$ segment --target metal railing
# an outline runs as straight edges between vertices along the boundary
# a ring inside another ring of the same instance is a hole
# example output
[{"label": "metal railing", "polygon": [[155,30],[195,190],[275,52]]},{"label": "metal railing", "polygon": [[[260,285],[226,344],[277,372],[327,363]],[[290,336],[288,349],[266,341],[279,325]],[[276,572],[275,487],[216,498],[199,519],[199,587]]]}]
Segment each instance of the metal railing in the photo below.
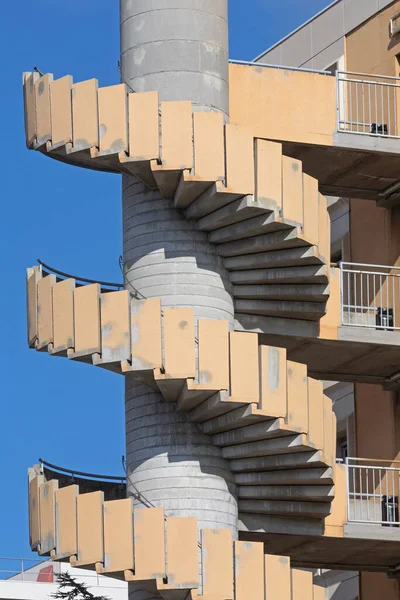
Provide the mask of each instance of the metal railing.
[{"label": "metal railing", "polygon": [[379,137],[400,138],[400,122],[398,113],[400,106],[400,78],[381,75],[371,75],[352,72],[336,71],[337,87],[337,131]]},{"label": "metal railing", "polygon": [[0,557],[0,581],[8,580],[15,581],[28,581],[33,582],[37,580],[41,570],[47,562],[46,560],[36,559]]},{"label": "metal railing", "polygon": [[[18,558],[0,557],[0,582],[25,583],[48,583],[57,584],[57,576],[62,572],[69,570],[68,566],[61,563],[48,560],[25,558]],[[106,576],[88,571],[83,574],[76,575],[78,580],[84,582],[90,587],[105,587],[109,588],[122,586],[115,586],[114,580]]]},{"label": "metal railing", "polygon": [[327,76],[332,76],[332,72],[327,70],[319,70],[307,68],[281,65],[272,64],[254,61],[246,61],[240,60],[230,59],[228,63],[233,64],[247,66],[252,66],[264,68],[268,68],[289,71],[294,71],[310,73],[319,74]]},{"label": "metal railing", "polygon": [[347,522],[376,524],[388,527],[400,527],[399,510],[400,462],[354,458],[347,458],[345,462],[347,467]]},{"label": "metal railing", "polygon": [[124,283],[117,283],[94,280],[70,274],[53,268],[45,263],[40,259],[36,259],[42,272],[46,276],[50,274],[55,274],[60,281],[64,279],[75,279],[78,286],[82,285],[98,283],[101,286],[102,292],[114,291],[115,290],[120,290],[124,288]]},{"label": "metal railing", "polygon": [[341,324],[347,326],[369,328],[391,331],[400,329],[400,267],[344,262],[340,262],[341,276]]}]

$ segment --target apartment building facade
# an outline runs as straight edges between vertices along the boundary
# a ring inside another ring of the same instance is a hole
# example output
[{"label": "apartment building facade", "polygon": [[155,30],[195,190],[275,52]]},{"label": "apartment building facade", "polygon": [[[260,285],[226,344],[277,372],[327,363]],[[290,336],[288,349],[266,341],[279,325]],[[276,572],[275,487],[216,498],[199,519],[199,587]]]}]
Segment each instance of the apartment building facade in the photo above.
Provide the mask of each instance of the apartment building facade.
[{"label": "apartment building facade", "polygon": [[29,148],[78,167],[123,174],[124,282],[113,284],[68,275],[42,264],[27,270],[28,342],[33,349],[115,371],[125,377],[127,478],[123,485],[41,464],[29,470],[30,537],[32,549],[48,557],[129,581],[130,596],[136,600],[197,598],[231,600],[278,598],[283,600],[354,599],[400,598],[399,443],[400,330],[399,213],[400,2],[340,0],[252,62],[228,61],[227,1],[121,0],[121,85],[101,88],[95,79],[75,83],[70,75],[55,80],[51,74],[24,73],[26,142]]},{"label": "apartment building facade", "polygon": [[[352,133],[357,140],[361,135],[374,136],[374,122],[380,121],[383,126],[376,134],[384,139],[398,137],[397,124],[390,122],[392,116],[397,119],[397,101],[399,69],[398,22],[399,2],[369,2],[357,3],[343,0],[334,3],[279,43],[254,60],[272,64],[331,71],[337,78],[337,131]],[[346,196],[329,199],[331,220],[331,257],[333,262],[360,263],[358,269],[367,274],[359,275],[360,293],[363,285],[377,277],[367,273],[378,272],[379,268],[370,265],[383,265],[387,267],[379,272],[397,272],[399,231],[396,224],[397,214],[396,201],[363,202],[362,194],[353,198],[350,191]],[[392,461],[398,460],[399,444],[397,425],[398,398],[396,392],[386,391],[380,386],[374,386],[355,380],[352,393],[349,384],[342,384],[346,406],[347,423],[341,434],[338,429],[338,457],[355,456]],[[372,597],[385,591],[388,585],[394,598],[400,594],[395,586],[383,582],[381,576],[363,573],[360,578],[361,596]],[[379,276],[379,285],[386,279]],[[359,293],[359,304],[364,304]],[[353,291],[357,282],[353,280]],[[360,146],[356,140],[354,146]]]}]

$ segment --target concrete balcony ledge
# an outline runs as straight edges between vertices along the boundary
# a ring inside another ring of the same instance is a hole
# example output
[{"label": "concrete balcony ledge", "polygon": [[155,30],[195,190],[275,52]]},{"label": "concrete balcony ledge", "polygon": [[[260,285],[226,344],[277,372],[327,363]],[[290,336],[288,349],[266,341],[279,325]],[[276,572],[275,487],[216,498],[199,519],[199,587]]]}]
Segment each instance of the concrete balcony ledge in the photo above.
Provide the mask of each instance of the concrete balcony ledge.
[{"label": "concrete balcony ledge", "polygon": [[387,389],[397,389],[398,385],[400,338],[400,270],[393,266],[371,265],[363,265],[351,263],[342,263],[340,267],[330,267],[330,297],[327,303],[326,313],[318,324],[304,321],[291,322],[286,319],[275,319],[254,315],[237,314],[235,329],[258,332],[263,343],[286,348],[288,357],[292,360],[300,360],[306,364],[313,377],[321,380],[351,382],[360,382],[383,385]]},{"label": "concrete balcony ledge", "polygon": [[[284,153],[302,161],[306,172],[319,180],[321,192],[329,196],[353,197],[378,201],[392,185],[398,183],[398,156],[400,149],[397,97],[398,79],[378,75],[374,76],[356,73],[338,72],[336,76],[316,72],[271,66],[230,64],[230,121],[246,125],[258,136],[283,143]],[[374,91],[378,91],[378,107],[374,103]],[[368,186],[364,181],[368,172]],[[371,87],[371,99],[367,93]]]},{"label": "concrete balcony ledge", "polygon": [[336,131],[333,136],[333,145],[338,147],[351,149],[358,148],[365,151],[381,153],[398,154],[400,151],[400,138],[384,136],[368,135],[354,132]]},{"label": "concrete balcony ledge", "polygon": [[370,540],[389,541],[393,541],[400,542],[400,527],[396,526],[390,527],[384,527],[378,524],[364,523],[347,523],[344,527],[344,537],[346,538]]},{"label": "concrete balcony ledge", "polygon": [[372,324],[370,327],[360,327],[349,325],[343,325],[338,328],[338,340],[355,342],[389,346],[396,346],[396,351],[398,351],[398,347],[400,344],[400,332],[396,331],[376,330]]}]

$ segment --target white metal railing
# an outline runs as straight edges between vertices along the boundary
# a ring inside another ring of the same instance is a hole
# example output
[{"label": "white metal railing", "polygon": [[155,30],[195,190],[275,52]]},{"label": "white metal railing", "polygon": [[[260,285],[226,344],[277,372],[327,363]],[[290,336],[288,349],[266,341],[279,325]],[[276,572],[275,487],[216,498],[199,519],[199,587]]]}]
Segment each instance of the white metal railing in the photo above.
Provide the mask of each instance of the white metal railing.
[{"label": "white metal railing", "polygon": [[399,510],[400,462],[396,461],[388,461],[354,458],[346,458],[347,474],[347,522],[377,524],[388,527],[400,527]]},{"label": "white metal railing", "polygon": [[337,131],[371,136],[400,138],[400,121],[399,117],[400,99],[400,78],[381,75],[371,75],[352,72],[336,71],[337,87]]},{"label": "white metal railing", "polygon": [[[25,558],[18,558],[0,557],[0,582],[4,581],[15,583],[50,583],[57,584],[57,576],[69,568],[59,562],[55,562],[48,560]],[[88,571],[83,574],[76,575],[78,580],[84,582],[90,587],[103,587],[112,588],[116,587],[120,588],[120,585],[115,586],[114,580],[102,575]]]},{"label": "white metal railing", "polygon": [[319,70],[307,68],[282,65],[272,64],[254,61],[247,61],[231,59],[230,58],[229,63],[239,65],[247,66],[251,66],[275,69],[289,71],[295,71],[311,73],[317,74],[321,74],[327,76],[332,76],[331,71],[325,70]]},{"label": "white metal railing", "polygon": [[346,326],[370,328],[381,330],[400,330],[400,267],[376,265],[358,263],[340,262],[341,276],[341,324]]},{"label": "white metal railing", "polygon": [[[36,559],[0,557],[0,580],[25,581],[36,581],[41,570],[47,562],[46,560]],[[54,572],[60,572],[55,570]],[[56,569],[60,566],[58,565]]]}]

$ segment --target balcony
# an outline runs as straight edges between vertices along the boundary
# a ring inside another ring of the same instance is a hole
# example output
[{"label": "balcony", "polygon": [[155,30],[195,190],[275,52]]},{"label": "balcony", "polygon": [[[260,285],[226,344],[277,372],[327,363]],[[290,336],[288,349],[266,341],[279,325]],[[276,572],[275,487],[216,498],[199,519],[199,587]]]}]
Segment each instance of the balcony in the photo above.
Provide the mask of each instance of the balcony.
[{"label": "balcony", "polygon": [[384,332],[400,331],[400,267],[342,262],[340,266],[341,286],[341,325],[344,326],[364,328]]},{"label": "balcony", "polygon": [[[400,463],[384,461],[348,458],[345,463],[338,461],[335,473],[335,488],[336,492],[331,513],[325,520],[324,527],[320,528],[310,519],[298,524],[292,519],[281,519],[259,515],[255,515],[251,524],[259,540],[263,540],[267,548],[279,553],[284,551],[291,559],[292,563],[301,568],[322,568],[351,571],[362,571],[381,572],[393,577],[398,577],[400,537],[400,526],[398,508]],[[254,539],[255,535],[252,531],[247,533],[242,528],[241,539]]]},{"label": "balcony", "polygon": [[369,139],[369,142],[358,141],[362,146],[365,142],[372,148],[376,147],[378,137],[387,140],[400,138],[400,122],[398,116],[400,105],[400,79],[394,77],[341,71],[337,71],[336,75],[337,107],[337,132],[341,132],[363,136]]},{"label": "balcony", "polygon": [[[348,525],[356,524],[358,530],[362,525],[369,537],[382,535],[382,527],[397,529],[390,531],[390,537],[400,539],[399,495],[400,487],[400,461],[389,461],[354,458],[346,458],[346,465],[347,487],[346,486],[347,520]],[[350,528],[354,530],[354,526]]]},{"label": "balcony", "polygon": [[400,151],[400,120],[398,115],[400,79],[377,75],[369,75],[339,71],[335,77],[331,72],[281,67],[260,63],[230,64],[230,122],[248,126],[256,137],[282,142],[284,154],[303,162],[303,170],[319,180],[321,193],[332,196],[350,197],[374,200],[381,206],[390,206],[398,203],[400,183],[398,172],[398,155]]}]

